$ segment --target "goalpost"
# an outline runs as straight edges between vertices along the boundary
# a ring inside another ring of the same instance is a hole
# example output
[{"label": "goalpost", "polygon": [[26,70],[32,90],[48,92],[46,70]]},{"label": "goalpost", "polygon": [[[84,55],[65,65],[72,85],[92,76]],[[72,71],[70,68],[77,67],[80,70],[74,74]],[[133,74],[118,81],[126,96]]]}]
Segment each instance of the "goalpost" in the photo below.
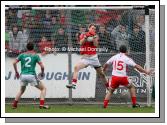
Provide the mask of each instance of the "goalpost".
[{"label": "goalpost", "polygon": [[[149,37],[150,39],[149,34],[149,6],[145,6],[145,25],[146,33],[145,31],[146,35],[146,66],[145,64],[146,68],[146,69],[150,69],[150,41]],[[150,76],[147,76],[147,106],[151,106],[151,93],[150,92],[151,88],[151,84],[152,84],[150,80]]]}]

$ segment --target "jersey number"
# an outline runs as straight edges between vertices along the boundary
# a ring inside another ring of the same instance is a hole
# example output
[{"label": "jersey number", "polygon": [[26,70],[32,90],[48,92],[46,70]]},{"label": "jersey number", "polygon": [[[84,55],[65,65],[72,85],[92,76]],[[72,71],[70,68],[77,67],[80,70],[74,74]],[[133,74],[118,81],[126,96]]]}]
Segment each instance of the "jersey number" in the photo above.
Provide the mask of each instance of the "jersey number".
[{"label": "jersey number", "polygon": [[31,57],[27,57],[25,58],[26,64],[25,62],[25,67],[31,67],[31,65],[29,64],[31,61]]},{"label": "jersey number", "polygon": [[117,70],[115,69],[119,70],[123,70],[123,63],[125,62],[121,61],[114,61],[114,70]]}]

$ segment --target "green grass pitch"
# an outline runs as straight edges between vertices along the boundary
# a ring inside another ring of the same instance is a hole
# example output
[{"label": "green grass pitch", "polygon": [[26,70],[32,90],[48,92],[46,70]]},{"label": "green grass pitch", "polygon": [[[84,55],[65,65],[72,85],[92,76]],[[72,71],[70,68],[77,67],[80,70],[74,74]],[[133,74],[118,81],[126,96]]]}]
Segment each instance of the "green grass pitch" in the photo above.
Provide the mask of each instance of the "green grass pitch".
[{"label": "green grass pitch", "polygon": [[19,104],[17,109],[12,109],[11,105],[7,104],[6,103],[5,112],[8,113],[153,113],[155,112],[155,108],[153,107],[146,107],[134,108],[130,107],[127,105],[109,105],[108,108],[105,109],[101,106],[103,105],[75,105],[77,104],[71,105],[50,105],[50,109],[39,109],[37,105],[23,105]]}]

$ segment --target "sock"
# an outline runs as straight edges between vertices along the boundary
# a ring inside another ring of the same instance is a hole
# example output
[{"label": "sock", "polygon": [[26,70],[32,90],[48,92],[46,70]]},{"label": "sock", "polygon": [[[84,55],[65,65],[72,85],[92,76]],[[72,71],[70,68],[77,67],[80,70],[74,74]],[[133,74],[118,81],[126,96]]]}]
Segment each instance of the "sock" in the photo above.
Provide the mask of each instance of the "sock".
[{"label": "sock", "polygon": [[44,100],[40,100],[40,106],[44,106],[45,101]]},{"label": "sock", "polygon": [[77,79],[72,79],[72,84],[76,84],[77,83]]},{"label": "sock", "polygon": [[17,107],[17,105],[18,101],[14,100],[13,103],[13,107]]},{"label": "sock", "polygon": [[136,103],[136,97],[131,97],[132,103],[134,106]]},{"label": "sock", "polygon": [[104,100],[104,104],[103,105],[105,109],[108,105],[109,101],[109,100]]}]

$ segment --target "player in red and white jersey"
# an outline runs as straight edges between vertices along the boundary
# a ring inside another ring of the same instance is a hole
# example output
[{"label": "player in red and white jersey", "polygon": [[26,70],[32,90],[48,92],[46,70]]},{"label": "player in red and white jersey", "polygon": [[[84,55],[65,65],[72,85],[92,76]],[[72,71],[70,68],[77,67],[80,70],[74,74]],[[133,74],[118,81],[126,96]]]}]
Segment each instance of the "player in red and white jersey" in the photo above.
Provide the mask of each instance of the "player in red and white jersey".
[{"label": "player in red and white jersey", "polygon": [[131,66],[135,68],[139,71],[148,75],[152,74],[151,73],[151,70],[148,70],[148,71],[144,69],[139,65],[134,62],[131,58],[127,56],[127,50],[126,46],[122,45],[119,50],[120,52],[121,53],[117,54],[109,59],[105,64],[104,67],[104,72],[105,72],[108,66],[108,65],[112,64],[113,70],[112,72],[111,83],[109,86],[111,88],[106,95],[104,101],[104,108],[107,108],[109,101],[115,89],[119,87],[119,85],[121,85],[125,86],[129,89],[131,97],[132,103],[132,107],[140,107],[140,105],[136,103],[136,90],[133,84],[128,81],[127,70],[127,66]]},{"label": "player in red and white jersey", "polygon": [[81,34],[79,38],[80,38],[80,40],[79,42],[81,47],[80,48],[80,53],[82,56],[81,60],[79,60],[79,62],[75,65],[74,70],[72,82],[73,83],[65,86],[68,88],[73,88],[75,89],[77,81],[78,75],[78,73],[80,70],[89,66],[94,67],[97,73],[101,78],[106,86],[106,87],[110,87],[108,85],[108,81],[104,73],[101,65],[98,58],[97,54],[96,49],[98,46],[98,41],[99,43],[98,39],[99,39],[97,34],[96,33],[96,28],[95,24],[90,24],[88,27],[88,32],[84,33]]}]

